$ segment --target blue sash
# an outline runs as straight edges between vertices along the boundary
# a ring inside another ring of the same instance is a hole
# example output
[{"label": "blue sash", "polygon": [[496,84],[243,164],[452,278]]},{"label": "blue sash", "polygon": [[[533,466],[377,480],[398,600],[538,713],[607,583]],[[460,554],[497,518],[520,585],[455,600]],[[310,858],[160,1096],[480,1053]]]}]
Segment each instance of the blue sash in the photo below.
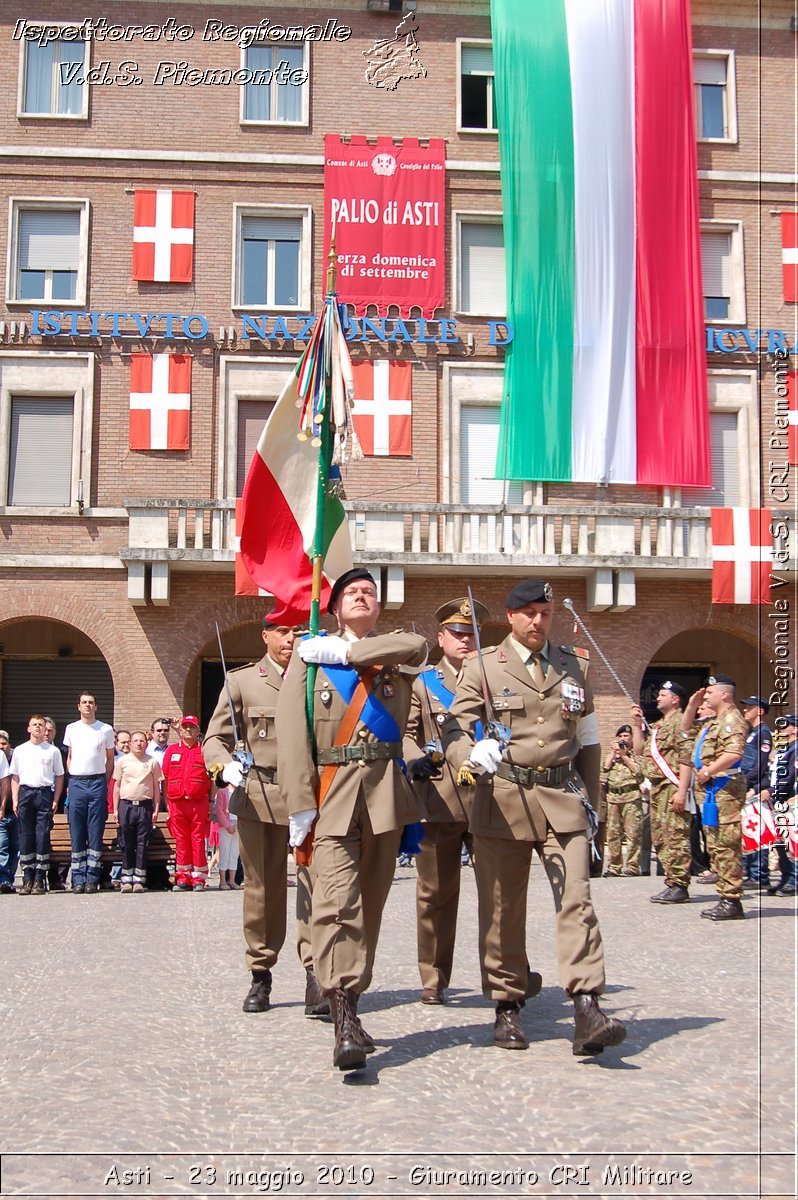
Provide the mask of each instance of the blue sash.
[{"label": "blue sash", "polygon": [[420,678],[424,681],[428,691],[448,710],[451,706],[455,693],[447,688],[438,674],[436,668],[432,667],[420,674]]},{"label": "blue sash", "polygon": [[693,764],[696,770],[700,770],[702,765],[701,758],[701,749],[704,741],[709,731],[711,721],[707,721],[697,737],[693,754]]},{"label": "blue sash", "polygon": [[[378,700],[374,694],[370,693],[363,708],[360,719],[367,729],[377,740],[385,742],[400,742],[403,736],[394,717]],[[359,681],[358,671],[348,665],[325,665],[323,669],[335,689],[349,706]]]}]

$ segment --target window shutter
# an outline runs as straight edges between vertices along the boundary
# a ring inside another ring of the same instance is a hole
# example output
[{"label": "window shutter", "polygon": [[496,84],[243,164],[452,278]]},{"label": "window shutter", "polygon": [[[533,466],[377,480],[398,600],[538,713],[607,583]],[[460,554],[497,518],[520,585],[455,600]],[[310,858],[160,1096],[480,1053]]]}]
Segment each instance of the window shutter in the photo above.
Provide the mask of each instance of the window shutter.
[{"label": "window shutter", "polygon": [[462,45],[461,50],[461,75],[482,74],[494,75],[492,45]]},{"label": "window shutter", "polygon": [[509,482],[506,497],[504,481],[495,479],[495,472],[498,440],[500,409],[498,405],[468,405],[461,406],[460,429],[460,502],[468,504],[521,504],[523,499],[522,484],[518,481]]},{"label": "window shutter", "polygon": [[505,256],[502,224],[498,223],[464,221],[461,225],[460,249],[461,253],[461,310],[465,312],[476,312],[503,317],[506,313]]},{"label": "window shutter", "polygon": [[247,474],[265,424],[274,407],[275,399],[249,399],[238,401],[237,475],[236,495],[240,497],[243,493],[243,489]]},{"label": "window shutter", "polygon": [[77,271],[79,263],[80,225],[80,212],[73,210],[36,210],[20,210],[18,219],[19,255],[20,268],[31,270],[62,270]]},{"label": "window shutter", "polygon": [[302,222],[300,218],[289,218],[263,215],[265,216],[243,216],[242,221],[242,231],[245,239],[268,241],[288,241],[301,242]]},{"label": "window shutter", "polygon": [[77,701],[82,690],[93,693],[97,702],[97,718],[109,724],[114,724],[114,688],[110,670],[105,659],[88,660],[76,657],[44,660],[4,658],[2,684],[2,709],[5,727],[10,731],[13,746],[28,739],[26,730],[31,713],[39,712],[53,717],[57,725],[56,744],[61,753],[66,768],[66,756],[62,744],[65,726],[78,718]]},{"label": "window shutter", "polygon": [[682,504],[695,505],[717,507],[728,507],[740,504],[740,488],[739,455],[737,433],[737,413],[712,411],[710,415],[710,429],[712,472],[712,488],[682,488]]},{"label": "window shutter", "polygon": [[28,397],[12,397],[8,504],[19,506],[69,506],[71,501],[72,450],[74,402],[73,398]]},{"label": "window shutter", "polygon": [[693,67],[695,83],[700,84],[725,86],[727,79],[726,58],[713,56],[711,57],[699,57],[694,59]]},{"label": "window shutter", "polygon": [[703,290],[705,296],[731,296],[732,275],[731,266],[731,234],[726,231],[709,231],[703,230],[701,234],[702,268]]}]

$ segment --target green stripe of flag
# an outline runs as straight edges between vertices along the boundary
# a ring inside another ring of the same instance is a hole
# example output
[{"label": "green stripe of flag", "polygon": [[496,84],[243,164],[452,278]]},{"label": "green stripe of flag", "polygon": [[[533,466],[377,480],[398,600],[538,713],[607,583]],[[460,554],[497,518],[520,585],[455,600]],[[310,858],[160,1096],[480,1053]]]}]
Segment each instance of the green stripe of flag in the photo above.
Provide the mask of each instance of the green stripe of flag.
[{"label": "green stripe of flag", "polygon": [[490,0],[499,137],[508,300],[507,317],[514,329],[514,341],[506,352],[504,390],[496,474],[501,479],[570,480],[571,476],[571,403],[573,378],[575,280],[574,257],[574,165],[571,90],[566,20],[563,0]]}]

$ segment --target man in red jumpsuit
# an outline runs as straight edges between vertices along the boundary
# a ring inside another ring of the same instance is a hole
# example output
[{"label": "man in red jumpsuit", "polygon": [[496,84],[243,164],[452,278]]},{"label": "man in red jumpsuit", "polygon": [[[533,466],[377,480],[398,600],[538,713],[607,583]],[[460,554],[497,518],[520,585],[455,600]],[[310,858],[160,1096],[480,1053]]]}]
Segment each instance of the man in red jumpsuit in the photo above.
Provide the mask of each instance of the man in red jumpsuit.
[{"label": "man in red jumpsuit", "polygon": [[201,891],[206,888],[208,871],[205,844],[210,829],[211,781],[205,766],[199,739],[199,723],[196,716],[187,715],[182,718],[180,726],[180,742],[169,746],[164,755],[162,764],[169,815],[169,824],[176,841],[176,871],[175,890],[182,891],[192,890]]}]

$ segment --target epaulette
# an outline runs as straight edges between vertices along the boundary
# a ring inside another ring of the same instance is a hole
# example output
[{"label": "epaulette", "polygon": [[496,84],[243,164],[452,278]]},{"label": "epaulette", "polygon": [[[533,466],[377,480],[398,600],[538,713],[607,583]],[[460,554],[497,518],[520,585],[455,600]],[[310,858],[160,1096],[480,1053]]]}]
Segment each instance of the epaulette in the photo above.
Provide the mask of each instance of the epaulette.
[{"label": "epaulette", "polygon": [[577,657],[589,660],[590,655],[588,650],[584,648],[574,646],[560,645],[560,651],[573,655]]},{"label": "epaulette", "polygon": [[[483,657],[496,653],[498,647],[496,646],[482,648],[481,653]],[[476,650],[472,650],[466,655],[464,661],[470,659],[477,658],[480,652]]]},{"label": "epaulette", "polygon": [[257,665],[255,661],[233,668],[228,669],[228,675],[236,673],[250,668]]}]

